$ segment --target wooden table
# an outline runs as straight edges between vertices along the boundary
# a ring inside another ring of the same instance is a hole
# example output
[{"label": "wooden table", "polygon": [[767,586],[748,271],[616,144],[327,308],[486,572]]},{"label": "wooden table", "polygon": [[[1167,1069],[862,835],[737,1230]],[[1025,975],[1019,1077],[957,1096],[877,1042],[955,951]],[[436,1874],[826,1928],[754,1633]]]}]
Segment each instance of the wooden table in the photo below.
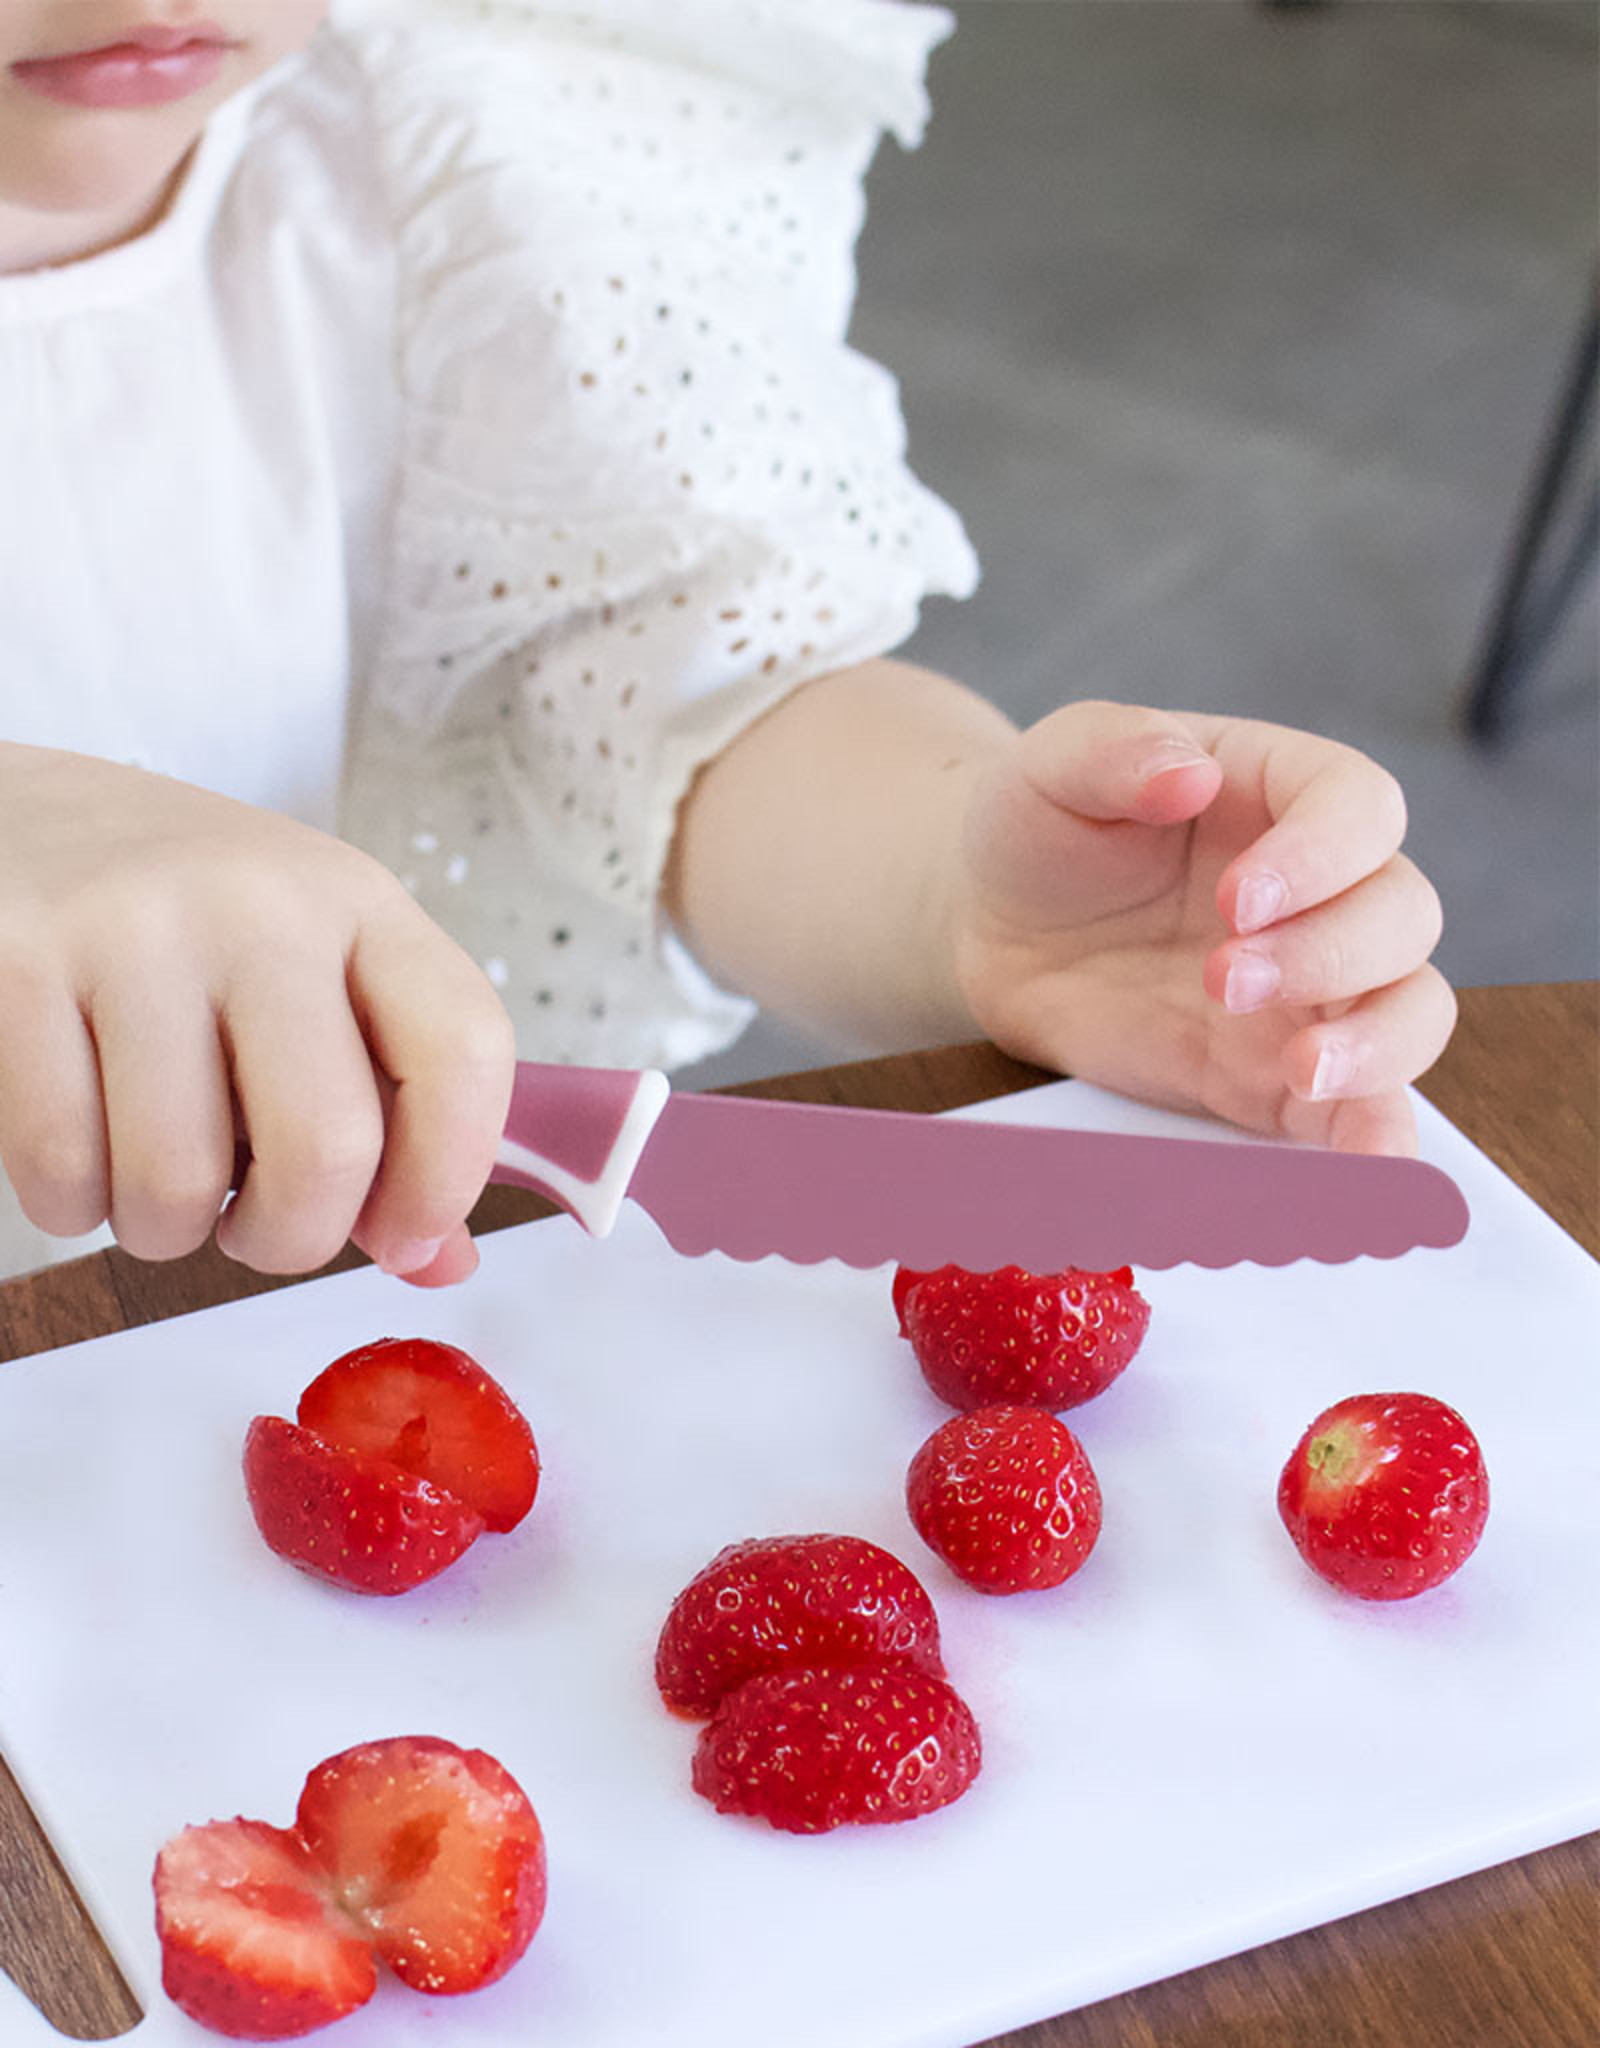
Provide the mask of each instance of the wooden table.
[{"label": "wooden table", "polygon": [[[1589,2048],[1600,2036],[1600,1836],[1518,1860],[1007,2036],[1002,2048]],[[1594,1255],[1600,1256],[1600,983],[1467,990],[1456,1036],[1422,1091]],[[48,2018],[79,2037],[100,2038],[133,2025],[140,2011],[110,1962],[0,1761],[0,1956]],[[112,1251],[0,1287],[0,1361],[145,1323],[282,1284],[251,1276],[207,1250],[179,1263],[148,1267]],[[1048,1078],[984,1046],[964,1046],[794,1075],[733,1092],[931,1112],[1012,1091]],[[547,1211],[532,1197],[494,1188],[477,1211],[477,1227],[494,1229]]]}]

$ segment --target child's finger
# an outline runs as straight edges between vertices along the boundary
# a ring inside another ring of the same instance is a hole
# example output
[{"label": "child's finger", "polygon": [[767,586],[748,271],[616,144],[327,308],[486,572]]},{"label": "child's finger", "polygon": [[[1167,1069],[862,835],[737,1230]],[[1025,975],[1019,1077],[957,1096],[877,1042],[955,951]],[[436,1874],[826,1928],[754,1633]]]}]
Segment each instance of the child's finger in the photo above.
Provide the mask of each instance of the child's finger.
[{"label": "child's finger", "polygon": [[1095,700],[1082,700],[1059,707],[1022,735],[1020,758],[1029,784],[1052,804],[1088,821],[1107,823],[1130,820],[1156,825],[1190,819],[1212,799],[1222,779],[1222,770],[1197,737],[1194,722],[1177,713]]},{"label": "child's finger", "polygon": [[106,1220],[110,1205],[110,1180],[98,1065],[89,1029],[65,983],[11,959],[0,979],[0,1161],[30,1222],[52,1235],[75,1236],[95,1229]]},{"label": "child's finger", "polygon": [[480,1261],[477,1248],[465,1224],[461,1224],[445,1241],[440,1251],[427,1266],[401,1275],[406,1283],[421,1288],[430,1289],[458,1284],[476,1271]]},{"label": "child's finger", "polygon": [[1208,957],[1203,981],[1208,994],[1238,1014],[1277,1005],[1316,1006],[1347,1000],[1403,979],[1427,959],[1439,941],[1443,914],[1436,890],[1405,855],[1396,855],[1374,874],[1326,904],[1291,917],[1256,935],[1224,942]]},{"label": "child's finger", "polygon": [[371,1061],[346,996],[341,962],[316,959],[296,964],[279,960],[270,974],[249,977],[230,990],[225,1015],[232,1053],[233,1080],[248,1138],[251,1159],[238,1194],[217,1226],[216,1243],[227,1255],[264,1272],[307,1272],[324,1264],[344,1248],[369,1191],[384,1147],[383,1115]]},{"label": "child's finger", "polygon": [[1400,1088],[1374,1095],[1337,1101],[1329,1105],[1323,1128],[1317,1134],[1317,1141],[1335,1150],[1414,1158],[1419,1150],[1414,1106],[1406,1089]]},{"label": "child's finger", "polygon": [[111,1225],[120,1244],[138,1258],[167,1260],[191,1252],[208,1239],[227,1194],[234,1158],[234,1126],[231,1089],[215,1016],[204,993],[178,976],[156,973],[97,992],[91,1016],[99,1057],[111,1167]]},{"label": "child's finger", "polygon": [[1410,1083],[1437,1060],[1454,1028],[1457,1004],[1453,991],[1438,970],[1426,965],[1397,981],[1366,995],[1333,1018],[1321,1020],[1296,1034],[1285,1049],[1285,1080],[1297,1096],[1314,1102],[1378,1096]]},{"label": "child's finger", "polygon": [[1215,898],[1220,912],[1238,934],[1257,931],[1338,896],[1381,868],[1400,848],[1407,822],[1404,795],[1394,776],[1357,751],[1312,735],[1273,728],[1257,772],[1274,824],[1230,863],[1219,879]]},{"label": "child's finger", "polygon": [[383,1158],[356,1234],[363,1247],[385,1270],[408,1275],[428,1268],[457,1231],[487,1182],[509,1108],[516,1050],[510,1021],[488,981],[455,942],[419,919],[419,928],[389,925],[362,933],[351,962],[351,992],[372,1054],[391,1083]]}]

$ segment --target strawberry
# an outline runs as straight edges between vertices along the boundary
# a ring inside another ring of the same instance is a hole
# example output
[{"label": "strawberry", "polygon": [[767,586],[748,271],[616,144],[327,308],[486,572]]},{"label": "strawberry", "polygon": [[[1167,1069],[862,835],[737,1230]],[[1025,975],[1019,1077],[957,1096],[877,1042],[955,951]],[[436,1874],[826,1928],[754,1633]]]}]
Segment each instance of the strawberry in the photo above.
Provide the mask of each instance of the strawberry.
[{"label": "strawberry", "polygon": [[233,2039],[270,2040],[296,2037],[337,2020],[368,2001],[376,1985],[376,1968],[367,1942],[331,1900],[322,1871],[298,1833],[239,1818],[185,1829],[161,1849],[155,1868],[156,1927],[161,1946],[163,1990],[192,2020]]},{"label": "strawberry", "polygon": [[1101,1498],[1097,1480],[1081,1444],[1056,1417],[1039,1407],[995,1405],[953,1417],[938,1428],[915,1455],[907,1477],[907,1501],[912,1520],[925,1541],[961,1579],[981,1591],[998,1594],[1057,1586],[1081,1568],[1094,1545],[1101,1527]]},{"label": "strawberry", "polygon": [[925,1589],[901,1560],[874,1544],[852,1536],[814,1534],[749,1540],[726,1547],[677,1595],[659,1638],[655,1667],[657,1685],[669,1709],[691,1718],[709,1715],[724,1696],[755,1675],[797,1666],[891,1663],[943,1677],[937,1618]]},{"label": "strawberry", "polygon": [[386,1595],[402,1594],[445,1570],[472,1544],[484,1526],[480,1514],[450,1493],[383,1460],[329,1444],[312,1432],[273,1416],[259,1416],[249,1426],[243,1460],[246,1490],[258,1527],[269,1548],[304,1571],[356,1592]]},{"label": "strawberry", "polygon": [[[906,1300],[912,1288],[931,1275],[927,1273],[897,1265],[892,1284],[892,1303],[896,1314],[899,1332],[903,1338],[909,1335],[906,1319]],[[938,1270],[945,1274],[961,1270],[954,1267],[946,1267]]]},{"label": "strawberry", "polygon": [[305,1390],[297,1410],[297,1422],[335,1444],[388,1462],[451,1493],[477,1511],[487,1529],[501,1533],[516,1526],[533,1506],[540,1474],[538,1452],[528,1423],[504,1390],[464,1350],[433,1340],[384,1338],[335,1359]]},{"label": "strawberry", "polygon": [[495,1759],[433,1737],[407,1736],[362,1744],[318,1764],[306,1780],[293,1830],[241,1819],[185,1829],[161,1849],[155,1868],[156,1923],[166,1992],[194,2021],[237,2039],[279,2039],[303,2035],[365,2004],[375,1990],[378,1958],[415,1990],[443,1994],[473,1991],[503,1976],[525,1951],[543,1916],[546,1885],[544,1843],[537,1818],[523,1791]]},{"label": "strawberry", "polygon": [[996,1402],[1027,1402],[1055,1411],[1077,1406],[1103,1392],[1133,1358],[1148,1328],[1150,1307],[1134,1289],[1131,1268],[1096,1274],[1070,1269],[1051,1275],[1032,1275],[1013,1265],[983,1274],[948,1266],[932,1272],[897,1271],[894,1294],[897,1313],[930,1388],[951,1406],[966,1411]]},{"label": "strawberry", "polygon": [[1332,1584],[1363,1599],[1410,1598],[1442,1582],[1458,1569],[1479,1543],[1489,1511],[1488,1478],[1479,1444],[1460,1414],[1435,1398],[1413,1392],[1348,1397],[1322,1412],[1308,1428],[1281,1473],[1277,1495],[1280,1517],[1307,1565]]},{"label": "strawberry", "polygon": [[309,1775],[298,1804],[297,1827],[346,1910],[365,1928],[378,1955],[397,1977],[416,1990],[439,1994],[465,1993],[497,1980],[522,1956],[540,1923],[546,1900],[545,1849],[538,1819],[521,1788],[493,1757],[434,1738],[414,1736],[361,1744],[319,1764]]},{"label": "strawberry", "polygon": [[957,1799],[977,1776],[981,1763],[980,1732],[969,1708],[944,1680],[917,1670],[876,1665],[851,1669],[801,1668],[771,1671],[751,1679],[725,1697],[699,1736],[692,1772],[693,1786],[721,1812],[754,1816],[791,1833],[823,1832],[844,1824],[880,1824],[915,1819]]}]

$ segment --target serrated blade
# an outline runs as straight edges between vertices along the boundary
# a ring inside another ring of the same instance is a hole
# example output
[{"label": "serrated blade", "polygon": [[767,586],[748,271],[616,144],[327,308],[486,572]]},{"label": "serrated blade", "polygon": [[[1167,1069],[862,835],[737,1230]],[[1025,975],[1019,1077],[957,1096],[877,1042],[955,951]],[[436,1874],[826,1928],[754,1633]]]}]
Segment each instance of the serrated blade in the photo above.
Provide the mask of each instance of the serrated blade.
[{"label": "serrated blade", "polygon": [[648,1211],[680,1254],[719,1252],[743,1261],[775,1254],[798,1264],[834,1258],[862,1268],[894,1261],[922,1270],[953,1263],[978,1272],[1012,1264],[1040,1273],[1066,1268],[1282,1265],[1304,1258],[1338,1264],[1360,1256],[1393,1258],[1420,1246],[1447,1247],[1463,1238],[1469,1219],[1466,1201],[1447,1174],[1420,1161],[1268,1144],[1157,1138],[675,1092],[662,1111],[628,1186],[628,1197]]}]

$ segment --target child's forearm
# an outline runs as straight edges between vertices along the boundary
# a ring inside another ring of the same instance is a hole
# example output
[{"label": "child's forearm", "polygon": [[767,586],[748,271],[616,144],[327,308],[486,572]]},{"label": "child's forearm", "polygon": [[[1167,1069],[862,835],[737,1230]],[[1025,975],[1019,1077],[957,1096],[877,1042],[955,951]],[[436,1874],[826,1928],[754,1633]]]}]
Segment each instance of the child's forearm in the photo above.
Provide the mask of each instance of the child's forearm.
[{"label": "child's forearm", "polygon": [[882,659],[805,685],[742,734],[700,772],[683,804],[665,881],[665,907],[699,961],[719,981],[841,1045],[888,1050],[980,1035],[955,983],[949,932],[950,898],[966,795],[974,778],[1015,735],[1011,723],[991,705],[946,677]]}]

